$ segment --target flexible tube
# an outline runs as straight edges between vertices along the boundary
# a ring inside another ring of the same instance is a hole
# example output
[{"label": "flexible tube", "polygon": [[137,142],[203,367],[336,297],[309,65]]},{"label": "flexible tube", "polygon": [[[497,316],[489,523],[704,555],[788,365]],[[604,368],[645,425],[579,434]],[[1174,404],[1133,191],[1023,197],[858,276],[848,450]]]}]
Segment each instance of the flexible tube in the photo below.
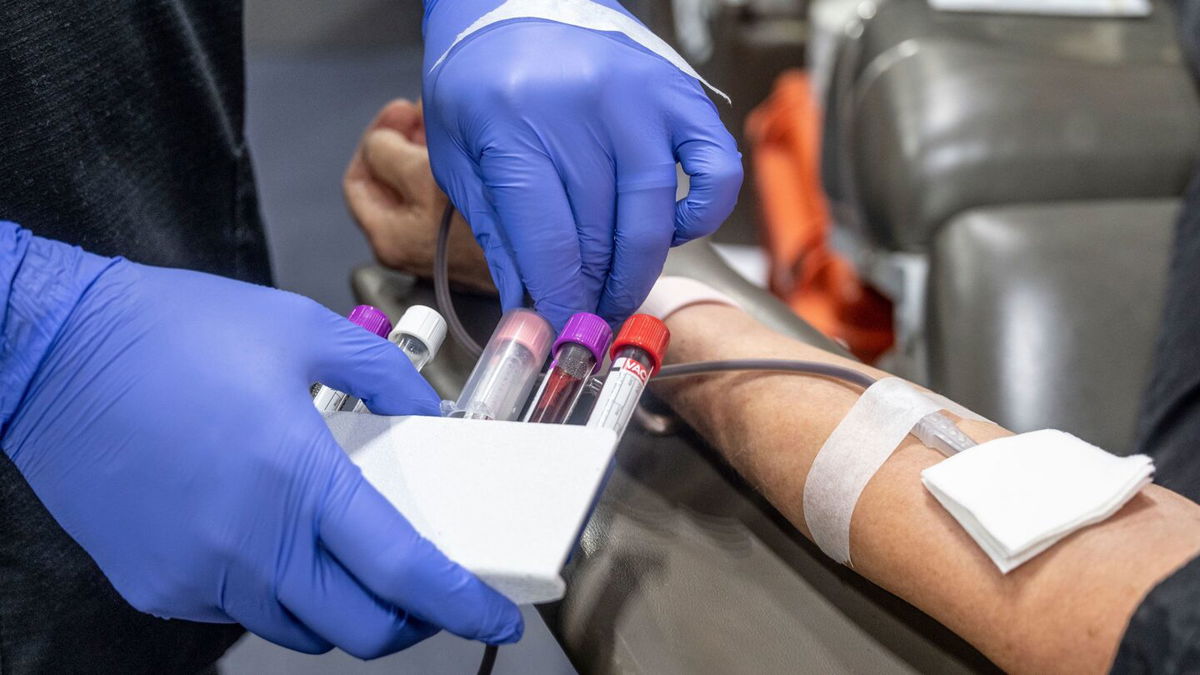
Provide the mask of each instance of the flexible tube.
[{"label": "flexible tube", "polygon": [[473,358],[478,359],[484,350],[471,336],[462,324],[454,307],[449,285],[448,257],[448,245],[454,206],[449,202],[444,210],[438,233],[435,255],[434,276],[434,285],[435,297],[438,308],[446,320],[451,334],[454,338]]},{"label": "flexible tube", "polygon": [[739,359],[717,361],[697,362],[665,366],[654,376],[656,380],[732,371],[770,371],[791,372],[835,378],[866,389],[875,382],[875,378],[853,369],[828,363],[780,359]]},{"label": "flexible tube", "polygon": [[491,675],[494,668],[498,653],[498,647],[495,645],[485,645],[485,647],[481,661],[477,671],[477,675]]},{"label": "flexible tube", "polygon": [[[663,367],[652,378],[657,380],[733,371],[765,371],[788,372],[834,378],[865,389],[875,383],[875,378],[852,368],[821,362],[778,359],[739,359],[678,364]],[[462,325],[454,308],[449,288],[448,271],[448,243],[454,205],[448,204],[443,214],[438,234],[434,272],[434,284],[437,303],[456,341],[477,359],[483,351]],[[918,422],[912,433],[928,445],[949,457],[977,444],[959,429],[950,418],[939,412],[930,415]]]}]

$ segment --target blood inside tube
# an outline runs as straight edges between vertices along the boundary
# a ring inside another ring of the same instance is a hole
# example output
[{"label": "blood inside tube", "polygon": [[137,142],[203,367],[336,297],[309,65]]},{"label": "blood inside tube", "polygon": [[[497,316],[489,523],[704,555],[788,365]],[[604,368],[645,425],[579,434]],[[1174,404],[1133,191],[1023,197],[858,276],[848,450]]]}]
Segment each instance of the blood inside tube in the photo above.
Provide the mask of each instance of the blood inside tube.
[{"label": "blood inside tube", "polygon": [[526,421],[538,423],[564,423],[569,418],[585,387],[587,377],[591,374],[595,366],[595,356],[586,348],[576,343],[567,343],[561,347],[535,398]]},{"label": "blood inside tube", "polygon": [[578,394],[582,389],[583,379],[574,377],[560,369],[553,369],[547,376],[540,398],[536,401],[529,421],[537,423],[555,423],[565,420],[569,415]]}]

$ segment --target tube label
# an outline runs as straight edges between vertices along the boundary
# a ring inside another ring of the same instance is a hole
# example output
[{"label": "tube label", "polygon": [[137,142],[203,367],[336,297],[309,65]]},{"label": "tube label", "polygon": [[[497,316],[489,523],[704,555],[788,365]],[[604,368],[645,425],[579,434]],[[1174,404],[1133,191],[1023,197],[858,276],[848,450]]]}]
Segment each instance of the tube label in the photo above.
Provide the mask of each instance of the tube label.
[{"label": "tube label", "polygon": [[629,357],[621,357],[612,363],[608,375],[587,426],[599,426],[614,430],[619,437],[623,434],[634,411],[651,373],[649,366]]}]

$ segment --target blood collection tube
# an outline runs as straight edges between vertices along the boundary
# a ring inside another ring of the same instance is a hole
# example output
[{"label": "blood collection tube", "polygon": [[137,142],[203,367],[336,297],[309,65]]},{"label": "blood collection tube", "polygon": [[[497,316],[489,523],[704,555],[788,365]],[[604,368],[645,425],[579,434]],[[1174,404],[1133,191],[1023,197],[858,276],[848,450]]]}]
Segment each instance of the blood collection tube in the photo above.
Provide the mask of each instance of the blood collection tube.
[{"label": "blood collection tube", "polygon": [[[350,312],[348,319],[359,326],[381,337],[386,336],[391,328],[391,324],[387,317],[381,310],[369,305],[359,305]],[[316,408],[323,412],[341,411],[349,399],[354,398],[343,392],[338,391],[322,384],[318,384],[315,391],[313,401]]]},{"label": "blood collection tube", "polygon": [[670,339],[670,332],[661,320],[647,314],[636,314],[626,321],[619,332],[611,348],[612,361],[607,378],[598,397],[587,425],[608,428],[616,432],[619,438],[623,434],[636,407],[648,380],[660,367]]},{"label": "blood collection tube", "polygon": [[449,405],[447,413],[450,417],[497,420],[517,420],[547,356],[554,337],[553,329],[545,319],[531,310],[516,309],[505,313],[465,385],[457,402]]},{"label": "blood collection tube", "polygon": [[570,318],[551,349],[553,360],[530,409],[525,421],[539,423],[565,423],[570,416],[586,386],[587,378],[599,370],[603,362],[605,353],[613,334],[606,321],[591,313],[577,313]]},{"label": "blood collection tube", "polygon": [[[441,315],[432,308],[421,305],[413,305],[406,310],[388,336],[389,341],[393,342],[410,361],[418,372],[432,360],[439,350],[446,336],[447,324]],[[361,400],[353,407],[353,412],[370,412],[365,402]]]}]

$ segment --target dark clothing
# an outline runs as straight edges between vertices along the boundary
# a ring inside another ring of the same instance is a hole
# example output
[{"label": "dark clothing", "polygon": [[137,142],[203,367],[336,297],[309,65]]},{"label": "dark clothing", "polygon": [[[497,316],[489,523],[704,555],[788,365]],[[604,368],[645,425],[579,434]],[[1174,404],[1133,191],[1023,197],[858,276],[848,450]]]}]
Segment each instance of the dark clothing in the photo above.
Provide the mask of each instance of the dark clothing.
[{"label": "dark clothing", "polygon": [[[1155,458],[1156,482],[1195,501],[1200,501],[1200,172],[1188,187],[1178,221],[1162,325],[1157,343],[1152,376],[1143,400],[1138,432],[1138,450]],[[1137,609],[1123,637],[1112,671],[1116,673],[1200,673],[1200,559],[1194,559],[1153,589]],[[1200,2],[1182,0],[1176,3],[1182,46],[1194,74],[1200,79]]]},{"label": "dark clothing", "polygon": [[1163,581],[1148,594],[1134,614],[1123,638],[1113,668],[1113,673],[1200,673],[1200,559],[1194,559],[1178,571]]},{"label": "dark clothing", "polygon": [[17,222],[38,235],[69,242],[101,255],[121,255],[139,262],[201,270],[260,283],[270,283],[267,254],[244,136],[244,80],[241,2],[193,0],[111,0],[83,2],[56,0],[0,0],[0,219]]},{"label": "dark clothing", "polygon": [[[0,0],[0,219],[18,222],[38,235],[73,243],[99,254],[122,255],[139,262],[201,270],[260,283],[270,282],[267,254],[243,132],[244,84],[241,2],[200,0]],[[0,455],[0,669],[4,673],[54,672],[184,673],[204,671],[242,633],[239,626],[164,621],[136,611],[120,598],[90,558],[53,520],[7,457]]]},{"label": "dark clothing", "polygon": [[[1144,396],[1139,423],[1137,444],[1139,451],[1154,457],[1156,465],[1156,482],[1196,501],[1200,501],[1200,171],[1188,188],[1178,220],[1167,292],[1150,383]],[[1194,74],[1200,79],[1200,3],[1187,0],[1177,4],[1181,43]]]},{"label": "dark clothing", "polygon": [[214,663],[244,631],[237,624],[209,624],[162,620],[131,608],[113,588],[89,556],[57,525],[7,456],[0,452],[0,673],[197,673]]},{"label": "dark clothing", "polygon": [[1138,431],[1138,451],[1153,456],[1156,466],[1156,482],[1193,500],[1200,501],[1200,174],[1190,184],[1178,219],[1162,325],[1159,333],[1151,378],[1144,396]]}]

